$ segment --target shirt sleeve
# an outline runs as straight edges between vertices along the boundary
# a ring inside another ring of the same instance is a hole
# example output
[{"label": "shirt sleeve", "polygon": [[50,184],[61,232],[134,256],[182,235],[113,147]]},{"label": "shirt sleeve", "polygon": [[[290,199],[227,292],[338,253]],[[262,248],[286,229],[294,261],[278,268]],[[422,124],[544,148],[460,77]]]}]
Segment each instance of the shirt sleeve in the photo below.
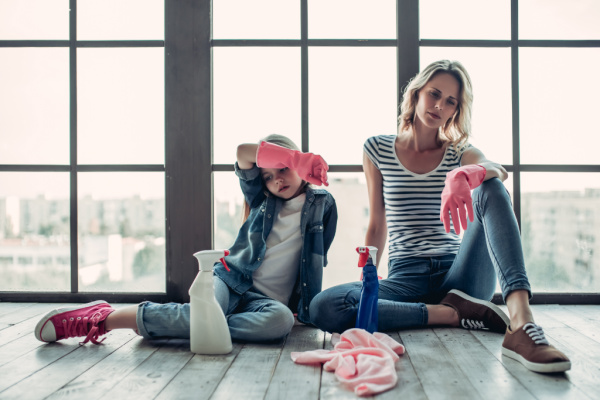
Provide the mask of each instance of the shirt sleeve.
[{"label": "shirt sleeve", "polygon": [[380,169],[379,160],[379,146],[376,135],[372,137],[368,138],[365,142],[363,147],[364,151],[377,169]]},{"label": "shirt sleeve", "polygon": [[262,182],[262,178],[260,175],[260,170],[256,165],[249,169],[240,169],[237,161],[234,165],[236,175],[239,179],[241,188],[247,203],[249,204],[251,208],[254,208],[261,204],[265,197],[265,189]]}]

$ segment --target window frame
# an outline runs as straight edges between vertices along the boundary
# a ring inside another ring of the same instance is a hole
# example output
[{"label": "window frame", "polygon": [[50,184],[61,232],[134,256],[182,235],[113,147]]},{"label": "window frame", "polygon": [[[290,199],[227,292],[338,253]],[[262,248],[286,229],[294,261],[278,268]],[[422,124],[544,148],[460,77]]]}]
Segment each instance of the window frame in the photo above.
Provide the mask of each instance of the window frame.
[{"label": "window frame", "polygon": [[[555,165],[525,164],[520,163],[519,100],[519,47],[600,47],[600,40],[519,40],[518,35],[518,0],[511,0],[511,40],[455,40],[419,39],[419,0],[396,0],[397,40],[308,39],[308,0],[300,0],[301,35],[299,40],[212,40],[212,0],[189,0],[165,1],[165,40],[93,41],[78,41],[76,35],[77,0],[70,0],[70,40],[0,40],[0,47],[68,47],[70,52],[70,165],[0,165],[0,171],[44,172],[49,171],[69,172],[71,199],[71,292],[0,292],[0,301],[79,302],[95,300],[100,297],[112,302],[165,301],[188,301],[187,291],[197,272],[197,264],[192,254],[199,250],[213,247],[213,172],[233,171],[233,164],[212,164],[212,48],[231,46],[291,46],[301,48],[301,149],[309,152],[308,78],[308,46],[392,46],[397,48],[398,103],[401,97],[401,89],[419,70],[419,47],[504,47],[511,49],[511,73],[513,164],[503,166],[512,173],[515,216],[521,222],[521,197],[520,178],[522,172],[600,172],[600,164],[576,165],[559,164]],[[77,198],[77,173],[87,171],[141,172],[160,171],[165,172],[166,242],[166,293],[78,293]],[[165,47],[165,165],[77,165],[77,123],[76,50],[83,47]],[[600,293],[535,293],[532,304],[556,303],[563,304],[600,304]],[[330,165],[330,172],[362,172],[362,165]],[[502,302],[501,297],[497,294],[493,301]]]}]

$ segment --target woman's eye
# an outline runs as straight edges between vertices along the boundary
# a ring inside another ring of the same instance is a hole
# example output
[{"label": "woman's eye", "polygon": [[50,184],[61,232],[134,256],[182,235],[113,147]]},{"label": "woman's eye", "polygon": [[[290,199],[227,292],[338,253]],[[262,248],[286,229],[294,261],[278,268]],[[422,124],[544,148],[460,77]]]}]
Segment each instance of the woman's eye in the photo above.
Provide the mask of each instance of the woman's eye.
[{"label": "woman's eye", "polygon": [[265,178],[264,176],[264,181],[267,182],[271,179],[271,176],[266,176]]},{"label": "woman's eye", "polygon": [[280,172],[284,172],[288,170],[288,167],[283,167],[285,168],[281,168],[280,171]]},{"label": "woman's eye", "polygon": [[436,92],[430,92],[431,96],[437,98],[439,97],[439,94]]},{"label": "woman's eye", "polygon": [[452,105],[452,106],[456,105],[456,102],[450,100],[449,102],[448,100],[448,104]]}]

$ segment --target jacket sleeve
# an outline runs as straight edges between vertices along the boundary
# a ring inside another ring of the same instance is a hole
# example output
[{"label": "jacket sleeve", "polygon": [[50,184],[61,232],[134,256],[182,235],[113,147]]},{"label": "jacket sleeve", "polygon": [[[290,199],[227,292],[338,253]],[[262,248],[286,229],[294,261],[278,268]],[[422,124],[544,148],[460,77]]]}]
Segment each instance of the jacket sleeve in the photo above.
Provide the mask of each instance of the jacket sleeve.
[{"label": "jacket sleeve", "polygon": [[323,218],[324,230],[324,234],[323,238],[324,242],[324,266],[328,264],[327,254],[335,236],[337,225],[337,221],[338,217],[337,208],[335,200],[333,196],[329,195],[331,205],[325,213]]},{"label": "jacket sleeve", "polygon": [[235,172],[239,179],[241,188],[247,203],[249,204],[251,208],[254,208],[261,204],[266,196],[264,192],[265,188],[263,187],[262,178],[260,175],[260,169],[255,166],[250,169],[240,169],[237,162],[234,164]]}]

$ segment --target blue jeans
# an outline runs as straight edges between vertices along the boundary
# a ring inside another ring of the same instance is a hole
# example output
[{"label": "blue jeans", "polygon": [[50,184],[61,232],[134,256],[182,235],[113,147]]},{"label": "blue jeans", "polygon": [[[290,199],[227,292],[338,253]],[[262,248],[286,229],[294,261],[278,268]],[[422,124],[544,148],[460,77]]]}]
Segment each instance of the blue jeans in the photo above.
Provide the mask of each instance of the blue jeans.
[{"label": "blue jeans", "polygon": [[[494,178],[486,181],[473,192],[474,222],[470,222],[462,240],[458,253],[434,257],[410,257],[390,260],[388,278],[380,281],[378,308],[378,330],[383,332],[428,325],[428,312],[425,304],[437,304],[449,290],[458,289],[476,298],[490,300],[494,294],[497,276],[499,280],[504,300],[511,291],[522,289],[527,290],[531,297],[531,290],[525,270],[520,235],[508,193],[499,179]],[[341,332],[354,327],[360,298],[361,281],[336,286],[322,292],[313,299],[310,306],[311,322],[322,330],[333,332]]]},{"label": "blue jeans", "polygon": [[[234,292],[219,278],[214,276],[215,296],[226,317],[232,339],[244,341],[268,341],[282,338],[290,332],[294,324],[294,317],[291,311],[286,305],[252,289],[241,295]],[[171,303],[163,304],[148,302],[139,303],[136,319],[139,333],[145,338],[151,339],[168,337],[190,339],[190,304]]]}]

